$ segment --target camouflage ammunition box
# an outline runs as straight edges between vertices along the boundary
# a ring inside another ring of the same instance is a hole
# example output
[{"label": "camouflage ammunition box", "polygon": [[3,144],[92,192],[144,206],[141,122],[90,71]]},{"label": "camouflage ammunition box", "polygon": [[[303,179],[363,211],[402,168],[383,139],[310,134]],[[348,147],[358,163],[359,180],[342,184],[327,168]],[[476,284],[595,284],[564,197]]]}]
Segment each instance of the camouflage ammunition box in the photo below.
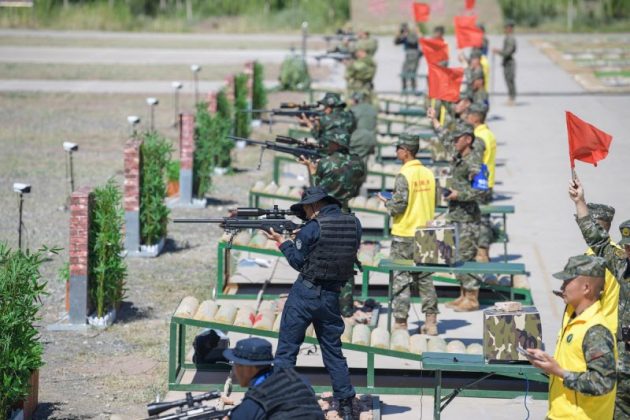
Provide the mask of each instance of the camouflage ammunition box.
[{"label": "camouflage ammunition box", "polygon": [[445,198],[444,194],[445,189],[451,189],[453,180],[449,173],[449,175],[440,175],[436,177],[436,207],[448,207],[448,202]]},{"label": "camouflage ammunition box", "polygon": [[518,353],[517,347],[528,348],[542,348],[542,330],[539,312],[535,307],[531,306],[512,312],[507,312],[492,308],[484,310],[484,324],[483,351],[485,362],[528,360],[525,356]]},{"label": "camouflage ammunition box", "polygon": [[454,225],[445,225],[447,226],[434,227],[417,228],[415,233],[414,262],[419,265],[454,265],[457,260],[457,252],[459,240],[457,229]]}]

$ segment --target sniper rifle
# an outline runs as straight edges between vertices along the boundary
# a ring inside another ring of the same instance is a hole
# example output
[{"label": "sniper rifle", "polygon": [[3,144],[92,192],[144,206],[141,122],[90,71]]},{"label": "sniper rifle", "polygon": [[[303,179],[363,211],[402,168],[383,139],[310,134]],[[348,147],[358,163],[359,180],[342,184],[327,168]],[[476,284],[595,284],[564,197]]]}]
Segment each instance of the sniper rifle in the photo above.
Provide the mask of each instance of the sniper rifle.
[{"label": "sniper rifle", "polygon": [[[221,419],[229,414],[231,410],[218,410],[214,407],[202,405],[201,402],[219,398],[221,394],[218,390],[194,396],[188,391],[185,399],[168,402],[155,402],[147,405],[147,412],[150,417],[146,420],[158,420],[195,419],[200,420]],[[174,408],[178,409],[173,413],[160,416],[160,413]]]},{"label": "sniper rifle", "polygon": [[[264,152],[267,149],[289,154],[299,158],[304,155],[307,159],[316,160],[322,158],[322,153],[317,149],[310,146],[306,147],[294,147],[280,144],[282,140],[277,142],[269,141],[261,141],[229,135],[228,138],[237,141],[245,141],[246,143],[260,145],[261,147],[261,151],[258,164],[258,169],[260,169]],[[294,139],[297,145],[301,140]],[[281,136],[285,140],[289,137]]]}]

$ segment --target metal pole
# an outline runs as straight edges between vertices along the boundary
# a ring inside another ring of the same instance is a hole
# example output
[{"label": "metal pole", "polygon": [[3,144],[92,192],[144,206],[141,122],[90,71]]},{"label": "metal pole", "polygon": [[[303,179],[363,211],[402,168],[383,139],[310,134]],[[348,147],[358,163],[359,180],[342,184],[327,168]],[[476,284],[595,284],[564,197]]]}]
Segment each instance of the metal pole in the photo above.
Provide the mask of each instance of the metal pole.
[{"label": "metal pole", "polygon": [[69,164],[70,184],[70,192],[71,194],[74,190],[74,186],[73,167],[73,160],[72,155],[73,155],[72,151],[69,151]]},{"label": "metal pole", "polygon": [[308,22],[304,21],[302,24],[302,57],[305,62],[306,62],[307,45],[308,27]]},{"label": "metal pole", "polygon": [[199,101],[198,98],[198,79],[197,72],[195,72],[193,73],[194,77],[194,87],[195,103],[195,107]]},{"label": "metal pole", "polygon": [[22,246],[22,219],[23,199],[23,194],[19,192],[19,214],[18,235],[18,249],[22,249],[21,244]]},{"label": "metal pole", "polygon": [[150,105],[150,130],[153,131],[154,131],[154,106],[152,105]]},{"label": "metal pole", "polygon": [[179,108],[179,90],[177,87],[174,92],[174,121],[173,126],[176,127],[178,126]]}]

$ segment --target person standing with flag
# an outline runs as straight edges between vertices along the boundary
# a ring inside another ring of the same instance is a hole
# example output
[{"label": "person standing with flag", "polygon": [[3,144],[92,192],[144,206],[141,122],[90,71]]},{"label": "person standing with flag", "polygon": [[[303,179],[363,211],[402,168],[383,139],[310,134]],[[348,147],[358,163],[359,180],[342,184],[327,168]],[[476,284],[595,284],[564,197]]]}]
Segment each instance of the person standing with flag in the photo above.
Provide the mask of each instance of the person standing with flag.
[{"label": "person standing with flag", "polygon": [[508,91],[509,99],[507,104],[511,106],[515,105],[516,92],[515,79],[516,63],[514,57],[517,47],[516,40],[513,33],[514,31],[514,22],[510,20],[504,25],[505,37],[502,49],[493,49],[493,54],[499,54],[502,58],[502,63],[504,71],[504,75]]}]

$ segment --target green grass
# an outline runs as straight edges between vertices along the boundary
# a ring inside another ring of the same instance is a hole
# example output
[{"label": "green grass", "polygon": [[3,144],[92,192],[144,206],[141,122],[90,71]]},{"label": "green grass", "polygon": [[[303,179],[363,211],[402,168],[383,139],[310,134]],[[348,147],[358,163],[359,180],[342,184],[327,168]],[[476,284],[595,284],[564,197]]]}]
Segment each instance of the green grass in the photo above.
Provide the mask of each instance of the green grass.
[{"label": "green grass", "polygon": [[[189,66],[179,65],[131,65],[59,64],[6,63],[0,63],[0,79],[77,80],[175,80],[188,81],[191,77]],[[242,71],[243,67],[239,65],[215,65],[213,66],[205,66],[200,76],[202,80],[222,80],[226,75]],[[279,65],[265,64],[266,79],[273,79],[278,77]]]},{"label": "green grass", "polygon": [[620,71],[595,71],[595,75],[598,77],[617,77],[630,78],[630,70],[622,70]]}]

